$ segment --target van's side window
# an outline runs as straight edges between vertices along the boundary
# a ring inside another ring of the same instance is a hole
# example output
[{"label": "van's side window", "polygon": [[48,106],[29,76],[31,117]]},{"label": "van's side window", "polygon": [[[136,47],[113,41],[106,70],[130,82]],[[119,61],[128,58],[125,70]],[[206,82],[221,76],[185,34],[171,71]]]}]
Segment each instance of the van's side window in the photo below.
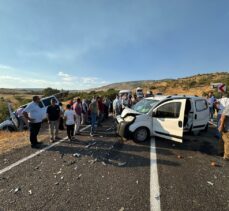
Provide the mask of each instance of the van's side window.
[{"label": "van's side window", "polygon": [[180,114],[181,104],[180,102],[173,102],[163,105],[158,108],[157,108],[155,117],[164,118],[178,118]]},{"label": "van's side window", "polygon": [[44,107],[42,102],[39,102],[39,107],[42,108]]},{"label": "van's side window", "polygon": [[51,105],[51,99],[55,98],[53,97],[52,97],[42,100],[45,106],[46,107],[50,105]]},{"label": "van's side window", "polygon": [[195,103],[196,111],[199,112],[207,109],[208,107],[207,101],[205,100],[196,100]]}]

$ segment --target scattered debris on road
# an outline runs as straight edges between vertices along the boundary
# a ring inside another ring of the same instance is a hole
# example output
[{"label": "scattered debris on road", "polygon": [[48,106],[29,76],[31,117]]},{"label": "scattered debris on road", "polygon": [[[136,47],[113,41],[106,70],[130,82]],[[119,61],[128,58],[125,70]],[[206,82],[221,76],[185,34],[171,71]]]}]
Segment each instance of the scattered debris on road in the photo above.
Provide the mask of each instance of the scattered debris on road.
[{"label": "scattered debris on road", "polygon": [[212,161],[211,164],[211,166],[216,167],[221,167],[221,165],[214,161]]},{"label": "scattered debris on road", "polygon": [[207,181],[208,184],[212,186],[215,184],[209,181]]},{"label": "scattered debris on road", "polygon": [[91,142],[93,143],[90,143],[84,147],[87,149],[90,148],[90,147],[95,145],[97,143],[95,142]]},{"label": "scattered debris on road", "polygon": [[57,174],[61,174],[63,172],[61,170],[56,173]]},{"label": "scattered debris on road", "polygon": [[73,155],[74,157],[78,157],[78,158],[82,155],[79,153],[74,153]]},{"label": "scattered debris on road", "polygon": [[89,160],[88,163],[92,164],[91,165],[95,163],[96,161],[97,163],[97,158],[93,160]]},{"label": "scattered debris on road", "polygon": [[56,182],[55,185],[59,185],[59,182]]},{"label": "scattered debris on road", "polygon": [[180,155],[177,155],[177,158],[180,159],[184,159],[184,157]]},{"label": "scattered debris on road", "polygon": [[125,209],[126,208],[122,207],[118,210],[120,211],[124,211]]},{"label": "scattered debris on road", "polygon": [[30,190],[28,191],[29,195],[32,195],[32,190]]},{"label": "scattered debris on road", "polygon": [[17,187],[14,191],[15,194],[19,192],[20,190],[21,192],[21,188],[19,187]]},{"label": "scattered debris on road", "polygon": [[76,178],[79,179],[82,177],[82,174],[81,174]]},{"label": "scattered debris on road", "polygon": [[126,162],[121,162],[117,164],[119,165],[117,166],[121,167],[126,165],[128,163]]},{"label": "scattered debris on road", "polygon": [[71,161],[66,165],[68,166],[72,165],[76,163],[76,161]]},{"label": "scattered debris on road", "polygon": [[159,193],[155,195],[155,199],[159,200],[160,198],[160,193]]}]

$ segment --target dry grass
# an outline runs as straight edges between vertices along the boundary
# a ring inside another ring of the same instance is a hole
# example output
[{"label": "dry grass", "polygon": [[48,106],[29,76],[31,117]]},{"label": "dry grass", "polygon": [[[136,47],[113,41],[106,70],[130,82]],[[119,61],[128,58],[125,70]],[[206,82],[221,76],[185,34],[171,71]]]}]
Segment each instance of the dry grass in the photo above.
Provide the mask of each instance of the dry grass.
[{"label": "dry grass", "polygon": [[17,104],[18,102],[19,101],[15,98],[19,97],[23,99],[31,99],[32,102],[32,99],[33,95],[29,94],[10,94],[0,93],[0,98],[4,98],[5,101],[8,101],[14,103],[12,104]]},{"label": "dry grass", "polygon": [[[0,131],[0,155],[4,154],[15,149],[18,149],[24,147],[28,145],[30,145],[29,138],[29,133],[28,131],[20,132],[10,132]],[[47,135],[42,134],[38,136],[39,141],[44,141],[46,138],[47,140],[48,135]]]}]

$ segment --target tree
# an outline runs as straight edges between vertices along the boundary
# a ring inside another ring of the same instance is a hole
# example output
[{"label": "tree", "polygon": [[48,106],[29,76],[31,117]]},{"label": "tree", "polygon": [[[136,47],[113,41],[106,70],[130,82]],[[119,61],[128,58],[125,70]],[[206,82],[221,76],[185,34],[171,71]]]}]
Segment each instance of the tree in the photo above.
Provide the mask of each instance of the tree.
[{"label": "tree", "polygon": [[42,93],[44,96],[48,96],[56,94],[60,92],[59,90],[50,88],[50,87],[46,88],[42,91]]}]

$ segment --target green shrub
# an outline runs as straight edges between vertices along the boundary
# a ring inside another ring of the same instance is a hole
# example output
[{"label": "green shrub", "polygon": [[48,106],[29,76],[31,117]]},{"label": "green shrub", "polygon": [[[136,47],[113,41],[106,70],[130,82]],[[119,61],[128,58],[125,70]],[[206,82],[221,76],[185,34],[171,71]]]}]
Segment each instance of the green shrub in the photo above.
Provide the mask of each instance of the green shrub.
[{"label": "green shrub", "polygon": [[2,101],[0,103],[0,123],[4,121],[4,119],[5,121],[8,116],[9,118],[9,113],[8,108],[6,102]]}]

